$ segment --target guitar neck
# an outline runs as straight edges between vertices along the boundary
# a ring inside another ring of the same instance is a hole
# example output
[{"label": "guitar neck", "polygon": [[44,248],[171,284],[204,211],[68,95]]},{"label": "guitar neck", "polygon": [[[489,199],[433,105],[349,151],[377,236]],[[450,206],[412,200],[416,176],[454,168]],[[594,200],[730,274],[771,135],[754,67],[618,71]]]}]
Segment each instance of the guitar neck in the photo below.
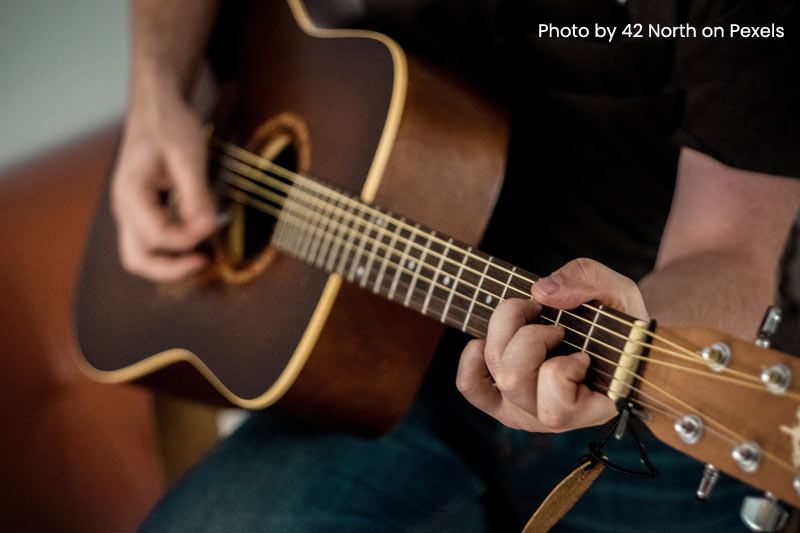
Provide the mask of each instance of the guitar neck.
[{"label": "guitar neck", "polygon": [[[227,194],[237,200],[277,216],[272,245],[281,251],[325,271],[338,274],[348,281],[374,293],[478,338],[486,338],[490,316],[499,303],[508,298],[529,298],[537,276],[415,222],[364,202],[336,189],[262,161],[238,162],[229,156],[224,156],[223,180],[237,189]],[[540,317],[542,323],[560,325],[565,329],[565,344],[572,349],[590,352],[597,356],[593,365],[599,381],[607,385],[631,334],[634,318],[612,309],[599,306],[585,306],[569,311],[544,307]],[[254,157],[244,152],[236,156],[243,159]]]}]

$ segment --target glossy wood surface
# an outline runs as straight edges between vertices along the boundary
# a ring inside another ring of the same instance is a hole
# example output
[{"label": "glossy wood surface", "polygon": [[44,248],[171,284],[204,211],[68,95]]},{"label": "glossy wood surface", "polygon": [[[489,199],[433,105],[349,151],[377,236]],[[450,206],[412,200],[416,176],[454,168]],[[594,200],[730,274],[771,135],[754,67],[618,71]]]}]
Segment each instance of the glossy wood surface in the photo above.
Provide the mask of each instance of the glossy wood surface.
[{"label": "glossy wood surface", "polygon": [[[792,486],[795,476],[800,474],[800,402],[797,398],[800,388],[796,383],[800,372],[800,360],[783,353],[758,347],[751,343],[710,330],[699,328],[683,328],[677,329],[657,328],[656,333],[671,341],[698,351],[717,342],[723,342],[731,348],[732,354],[729,369],[758,378],[763,368],[782,363],[792,370],[793,382],[786,395],[773,394],[758,380],[749,380],[750,386],[721,380],[719,376],[745,380],[739,375],[713,372],[706,365],[678,361],[663,350],[675,351],[675,347],[657,339],[645,367],[639,393],[634,395],[645,406],[654,406],[659,409],[646,409],[655,416],[647,425],[659,439],[700,461],[713,464],[722,471],[748,484],[771,492],[791,505],[800,506],[800,495]],[[748,441],[756,442],[764,452],[764,456],[755,472],[744,472],[732,457],[733,447]],[[680,439],[674,428],[675,421],[685,414],[698,414],[704,421],[705,429],[697,444],[687,444]],[[796,441],[783,427],[797,431]],[[662,366],[659,362],[677,363],[678,367]],[[689,368],[697,372],[688,372],[682,369]],[[702,468],[698,464],[698,476]]]}]

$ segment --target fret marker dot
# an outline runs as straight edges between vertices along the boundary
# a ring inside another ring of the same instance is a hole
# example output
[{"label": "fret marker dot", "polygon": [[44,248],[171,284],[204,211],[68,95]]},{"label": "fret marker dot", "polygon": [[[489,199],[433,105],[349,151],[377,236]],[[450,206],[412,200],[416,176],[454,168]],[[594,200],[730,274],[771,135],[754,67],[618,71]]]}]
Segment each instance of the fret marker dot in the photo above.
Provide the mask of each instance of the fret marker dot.
[{"label": "fret marker dot", "polygon": [[448,285],[450,284],[451,280],[448,275],[443,278],[443,284]]},{"label": "fret marker dot", "polygon": [[375,223],[379,226],[383,226],[384,224],[384,219],[382,218],[378,218]]},{"label": "fret marker dot", "polygon": [[493,299],[491,295],[487,294],[485,298],[485,303],[487,304],[491,304]]},{"label": "fret marker dot", "polygon": [[416,265],[417,264],[413,261],[408,261],[408,268],[412,270],[415,269]]},{"label": "fret marker dot", "polygon": [[363,266],[359,266],[356,270],[356,277],[360,278],[363,276],[364,272],[364,268]]}]

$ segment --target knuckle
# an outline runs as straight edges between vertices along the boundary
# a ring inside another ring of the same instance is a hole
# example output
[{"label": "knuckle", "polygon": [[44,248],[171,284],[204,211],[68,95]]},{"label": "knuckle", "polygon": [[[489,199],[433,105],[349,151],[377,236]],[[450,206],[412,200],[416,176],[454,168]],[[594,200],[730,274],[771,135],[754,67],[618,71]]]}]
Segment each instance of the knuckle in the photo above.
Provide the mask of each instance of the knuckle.
[{"label": "knuckle", "polygon": [[474,387],[472,381],[463,373],[459,371],[456,376],[456,383],[455,383],[457,390],[463,394],[463,395],[468,397],[471,393]]},{"label": "knuckle", "polygon": [[519,373],[511,371],[501,370],[493,375],[497,387],[502,391],[506,392],[519,391],[523,385],[525,380],[521,377]]},{"label": "knuckle", "polygon": [[501,301],[495,309],[493,313],[493,317],[502,318],[515,314],[520,308],[524,300],[517,298],[508,298],[508,299]]},{"label": "knuckle", "polygon": [[559,432],[564,431],[567,426],[569,419],[567,413],[559,409],[555,409],[551,407],[540,407],[537,413],[537,417],[542,424],[550,430],[554,432]]},{"label": "knuckle", "polygon": [[501,348],[494,343],[487,343],[484,349],[483,353],[484,359],[488,368],[494,369],[500,366],[502,361],[502,352]]},{"label": "knuckle", "polygon": [[576,279],[591,285],[597,280],[597,263],[591,259],[582,257],[570,261],[565,267],[571,276]]},{"label": "knuckle", "polygon": [[122,267],[127,271],[135,275],[144,276],[148,273],[144,259],[141,255],[129,252],[123,252],[120,257]]}]

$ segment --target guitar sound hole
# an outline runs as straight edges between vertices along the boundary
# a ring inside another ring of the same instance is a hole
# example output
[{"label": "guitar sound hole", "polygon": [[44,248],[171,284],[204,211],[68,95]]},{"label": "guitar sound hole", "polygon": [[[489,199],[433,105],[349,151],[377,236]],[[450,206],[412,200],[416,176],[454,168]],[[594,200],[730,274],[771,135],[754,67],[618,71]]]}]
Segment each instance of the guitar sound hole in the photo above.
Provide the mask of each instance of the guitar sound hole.
[{"label": "guitar sound hole", "polygon": [[[256,201],[232,201],[225,207],[230,217],[229,225],[219,236],[214,246],[216,259],[217,271],[222,279],[230,283],[245,283],[265,270],[275,255],[275,251],[269,244],[277,222],[273,213],[266,213],[259,207],[259,192],[251,192],[249,197]],[[284,112],[259,127],[245,146],[248,151],[255,153],[281,167],[292,172],[304,173],[308,170],[310,154],[307,131],[304,123],[297,117]],[[274,194],[285,196],[285,180],[278,180],[271,172],[265,172],[257,179],[251,179],[251,184],[268,189]]]},{"label": "guitar sound hole", "polygon": [[[255,258],[269,244],[276,222],[275,217],[249,205],[244,205],[244,232],[240,262],[245,263]],[[297,156],[294,146],[290,144],[272,161],[276,164],[291,171],[296,171]]]}]

